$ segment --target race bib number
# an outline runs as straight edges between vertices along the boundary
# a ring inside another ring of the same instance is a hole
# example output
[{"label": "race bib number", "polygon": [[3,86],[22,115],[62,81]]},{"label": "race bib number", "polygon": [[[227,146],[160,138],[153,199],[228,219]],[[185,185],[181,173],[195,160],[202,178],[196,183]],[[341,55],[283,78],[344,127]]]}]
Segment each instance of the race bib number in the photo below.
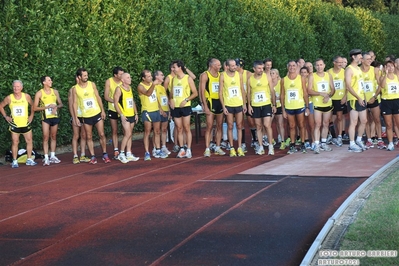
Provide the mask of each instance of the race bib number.
[{"label": "race bib number", "polygon": [[[46,108],[45,111],[46,116],[53,115],[52,112],[53,112],[53,108],[49,107],[51,108]],[[46,107],[49,106],[48,104]]]},{"label": "race bib number", "polygon": [[328,92],[328,82],[324,81],[320,82],[318,82],[317,85],[317,91],[320,92]]},{"label": "race bib number", "polygon": [[13,109],[12,116],[15,117],[21,117],[25,116],[25,108],[22,106],[14,106]]},{"label": "race bib number", "polygon": [[161,96],[160,100],[162,101],[160,101],[162,106],[167,106],[168,104],[168,100],[167,96]]},{"label": "race bib number", "polygon": [[335,90],[342,90],[343,88],[343,81],[341,80],[336,80],[332,83],[334,83],[334,86]]},{"label": "race bib number", "polygon": [[388,94],[397,94],[398,92],[398,83],[389,83],[388,86]]},{"label": "race bib number", "polygon": [[183,87],[181,86],[174,86],[173,89],[174,97],[183,97]]},{"label": "race bib number", "polygon": [[299,93],[297,89],[296,90],[292,89],[288,90],[287,89],[287,94],[288,100],[292,101],[297,100],[299,100]]},{"label": "race bib number", "polygon": [[126,104],[127,108],[133,108],[133,98],[126,98]]},{"label": "race bib number", "polygon": [[364,90],[364,82],[362,78],[361,81],[360,79],[358,83],[359,89],[359,91]]},{"label": "race bib number", "polygon": [[266,100],[266,96],[265,92],[258,92],[254,93],[254,103],[265,103],[267,99]]},{"label": "race bib number", "polygon": [[211,85],[212,93],[219,93],[219,82],[213,82]]},{"label": "race bib number", "polygon": [[364,85],[364,92],[366,93],[370,92],[374,92],[373,83],[374,82],[365,82]]},{"label": "race bib number", "polygon": [[229,97],[231,98],[238,97],[239,95],[239,88],[237,87],[232,87],[228,88]]},{"label": "race bib number", "polygon": [[152,103],[156,102],[157,100],[156,93],[154,89],[153,93],[149,96],[149,102]]},{"label": "race bib number", "polygon": [[93,98],[90,98],[83,100],[83,103],[84,109],[90,109],[94,108],[94,100]]}]

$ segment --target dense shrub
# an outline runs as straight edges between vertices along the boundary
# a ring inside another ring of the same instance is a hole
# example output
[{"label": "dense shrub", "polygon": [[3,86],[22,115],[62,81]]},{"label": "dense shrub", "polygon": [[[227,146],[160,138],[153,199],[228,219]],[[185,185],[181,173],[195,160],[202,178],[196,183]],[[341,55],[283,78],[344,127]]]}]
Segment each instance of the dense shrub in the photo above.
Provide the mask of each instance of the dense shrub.
[{"label": "dense shrub", "polygon": [[[169,73],[168,65],[172,59],[182,59],[197,76],[206,69],[206,62],[209,57],[217,57],[223,61],[228,58],[242,57],[246,62],[246,68],[250,70],[252,61],[272,57],[275,67],[279,68],[284,76],[286,60],[301,57],[311,61],[319,57],[326,58],[327,64],[336,53],[346,55],[351,48],[372,49],[383,55],[387,52],[395,53],[394,38],[387,38],[397,27],[397,17],[386,15],[377,15],[360,8],[353,9],[327,3],[317,0],[313,1],[297,0],[200,0],[160,0],[156,1],[78,0],[57,1],[19,0],[3,1],[0,23],[0,62],[1,66],[0,95],[2,99],[11,92],[11,84],[14,79],[21,79],[24,83],[24,91],[33,96],[40,87],[39,76],[46,75],[53,77],[54,85],[59,91],[65,106],[67,105],[67,92],[74,83],[74,75],[77,68],[84,67],[88,69],[90,80],[96,83],[101,95],[103,93],[105,80],[111,76],[113,67],[120,65],[130,72],[134,81],[131,87],[136,88],[139,81],[139,74],[143,69],[162,70],[165,74]],[[69,113],[66,107],[61,110],[61,126],[59,130],[58,145],[70,144],[72,132],[69,123]],[[0,155],[10,146],[10,135],[5,122],[0,122]],[[34,122],[34,147],[41,150],[41,134],[39,116],[37,113]],[[142,131],[142,123],[135,130]],[[105,130],[109,135],[109,126]],[[135,102],[140,103],[137,96]]]}]

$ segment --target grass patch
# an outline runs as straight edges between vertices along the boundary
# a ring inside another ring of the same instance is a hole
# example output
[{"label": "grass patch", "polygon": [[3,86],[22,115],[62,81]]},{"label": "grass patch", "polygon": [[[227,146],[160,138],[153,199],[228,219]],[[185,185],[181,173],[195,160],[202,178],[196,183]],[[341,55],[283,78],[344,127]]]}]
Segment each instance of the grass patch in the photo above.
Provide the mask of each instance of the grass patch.
[{"label": "grass patch", "polygon": [[[362,250],[366,251],[373,250],[394,250],[399,251],[399,168],[390,174],[374,191],[370,196],[363,208],[359,213],[354,223],[350,225],[341,243],[340,250]],[[359,258],[361,266],[368,265],[399,265],[399,257],[391,258],[379,258],[365,257]]]}]

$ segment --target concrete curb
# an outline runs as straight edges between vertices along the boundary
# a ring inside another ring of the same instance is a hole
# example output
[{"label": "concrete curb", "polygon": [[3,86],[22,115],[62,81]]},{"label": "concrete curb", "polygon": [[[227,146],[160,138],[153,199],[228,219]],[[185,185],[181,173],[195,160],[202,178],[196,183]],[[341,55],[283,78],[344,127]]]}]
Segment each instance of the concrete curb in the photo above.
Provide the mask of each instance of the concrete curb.
[{"label": "concrete curb", "polygon": [[384,172],[397,162],[399,162],[399,157],[397,157],[385,165],[377,171],[362,184],[345,200],[337,210],[327,221],[319,233],[306,254],[300,265],[303,266],[307,266],[312,265],[316,256],[327,236],[334,226],[337,221],[341,220],[343,214],[348,208],[352,203],[359,199],[360,194],[365,190],[371,186],[373,188],[381,182],[386,177],[379,179],[383,172]]}]

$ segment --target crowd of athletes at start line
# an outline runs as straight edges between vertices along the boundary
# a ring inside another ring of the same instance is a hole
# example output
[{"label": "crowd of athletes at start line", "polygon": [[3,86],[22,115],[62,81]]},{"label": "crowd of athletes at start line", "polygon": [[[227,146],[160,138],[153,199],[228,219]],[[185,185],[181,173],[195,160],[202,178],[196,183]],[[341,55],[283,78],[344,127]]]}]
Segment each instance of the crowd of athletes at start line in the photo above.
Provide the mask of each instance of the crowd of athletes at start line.
[{"label": "crowd of athletes at start line", "polygon": [[[142,70],[141,80],[135,91],[131,87],[131,76],[122,67],[114,67],[113,76],[105,81],[104,98],[107,104],[107,114],[95,83],[89,81],[88,71],[82,67],[76,71],[76,83],[68,92],[68,104],[73,130],[72,145],[74,165],[82,162],[97,164],[92,135],[94,127],[99,137],[103,160],[106,164],[111,162],[106,150],[106,137],[104,133],[104,120],[108,117],[111,127],[114,152],[113,158],[123,163],[140,160],[132,152],[132,132],[140,117],[144,125],[144,161],[153,158],[167,158],[171,153],[166,146],[167,130],[172,118],[174,123],[174,150],[178,158],[191,158],[192,134],[190,124],[192,111],[191,101],[198,97],[206,119],[204,156],[225,155],[228,149],[230,157],[244,156],[247,151],[244,126],[245,120],[251,132],[251,146],[259,156],[267,153],[274,156],[274,145],[290,154],[300,151],[305,154],[310,150],[317,155],[322,151],[333,151],[329,144],[341,147],[344,139],[349,141],[348,152],[362,152],[376,145],[379,149],[394,150],[394,140],[399,122],[399,60],[389,55],[383,64],[376,62],[374,51],[362,52],[359,48],[349,51],[349,63],[343,55],[333,57],[333,67],[326,71],[324,59],[318,58],[313,64],[301,58],[287,62],[287,75],[281,79],[278,70],[273,68],[271,59],[253,61],[252,72],[244,69],[244,61],[240,59],[227,59],[223,64],[216,58],[208,59],[208,69],[200,74],[198,91],[194,82],[196,76],[179,59],[170,63],[170,75],[166,76],[160,71]],[[5,97],[0,104],[0,112],[9,124],[12,140],[12,168],[19,167],[17,157],[20,134],[25,137],[27,157],[26,165],[33,166],[37,164],[31,157],[33,144],[31,123],[36,111],[41,113],[43,138],[44,166],[61,162],[55,155],[57,130],[60,122],[58,109],[64,107],[58,91],[52,87],[52,78],[44,75],[41,79],[42,88],[35,94],[34,100],[27,94],[22,92],[24,84],[19,80],[13,81],[13,93]],[[141,109],[139,114],[134,98],[135,92],[139,95]],[[271,123],[275,123],[278,136],[275,141]],[[118,125],[123,128],[123,136],[118,136]],[[90,153],[86,157],[86,147]]]}]

